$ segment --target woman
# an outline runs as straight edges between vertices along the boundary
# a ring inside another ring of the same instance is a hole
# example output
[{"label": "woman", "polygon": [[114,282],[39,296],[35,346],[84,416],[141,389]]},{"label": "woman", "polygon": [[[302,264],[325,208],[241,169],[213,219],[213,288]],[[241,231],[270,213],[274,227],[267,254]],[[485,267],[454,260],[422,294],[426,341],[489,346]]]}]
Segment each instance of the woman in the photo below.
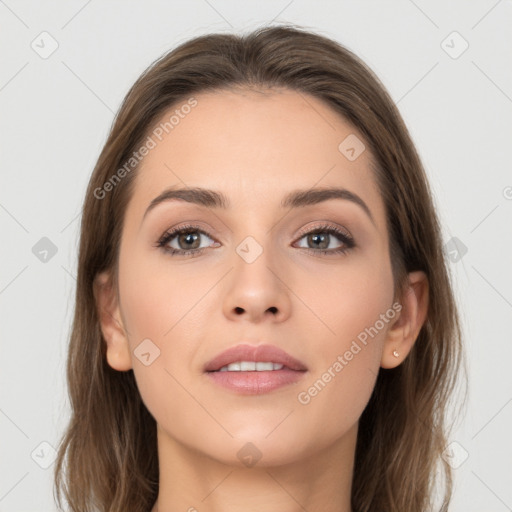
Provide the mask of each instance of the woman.
[{"label": "woman", "polygon": [[[76,306],[67,367],[72,416],[60,448],[54,476],[60,507],[62,490],[72,510],[135,511],[329,510],[343,512],[448,510],[452,485],[451,468],[443,453],[448,444],[447,405],[463,362],[459,321],[443,251],[440,228],[425,172],[400,114],[377,77],[350,51],[326,37],[290,25],[260,29],[245,36],[214,34],[191,39],[158,60],[138,79],[125,98],[91,178],[84,202],[78,270]],[[434,490],[441,499],[434,506]]]}]

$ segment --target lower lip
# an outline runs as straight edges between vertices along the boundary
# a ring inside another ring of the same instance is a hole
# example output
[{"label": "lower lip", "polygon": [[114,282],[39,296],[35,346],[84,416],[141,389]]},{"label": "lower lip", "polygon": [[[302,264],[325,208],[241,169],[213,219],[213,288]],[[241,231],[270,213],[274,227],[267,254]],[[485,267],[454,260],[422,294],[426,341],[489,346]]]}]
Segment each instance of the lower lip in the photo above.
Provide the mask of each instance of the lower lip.
[{"label": "lower lip", "polygon": [[217,384],[223,387],[241,394],[253,395],[267,393],[284,386],[298,382],[303,377],[306,372],[287,369],[267,371],[225,371],[207,372],[208,377]]}]

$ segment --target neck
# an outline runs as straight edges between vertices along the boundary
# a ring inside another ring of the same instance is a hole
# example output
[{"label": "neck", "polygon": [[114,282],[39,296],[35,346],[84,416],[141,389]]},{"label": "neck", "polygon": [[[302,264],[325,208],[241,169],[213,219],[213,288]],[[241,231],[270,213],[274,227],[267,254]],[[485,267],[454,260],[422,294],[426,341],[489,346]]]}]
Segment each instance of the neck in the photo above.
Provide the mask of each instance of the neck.
[{"label": "neck", "polygon": [[302,512],[306,510],[321,510],[325,512],[351,512],[351,490],[357,428],[357,423],[343,438],[314,454],[286,464],[263,466],[262,460],[252,467],[230,466],[187,447],[168,436],[158,426],[159,484],[159,496],[151,512],[221,512],[273,510],[278,509],[282,512]]}]

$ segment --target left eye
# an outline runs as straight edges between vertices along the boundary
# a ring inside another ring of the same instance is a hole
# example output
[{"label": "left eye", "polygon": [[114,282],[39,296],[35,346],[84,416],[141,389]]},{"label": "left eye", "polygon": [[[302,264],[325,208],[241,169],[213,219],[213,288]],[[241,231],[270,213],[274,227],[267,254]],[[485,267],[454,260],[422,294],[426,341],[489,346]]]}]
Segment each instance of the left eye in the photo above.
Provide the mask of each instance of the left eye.
[{"label": "left eye", "polygon": [[[333,250],[338,249],[340,245],[333,247],[331,246],[331,242],[336,242],[336,238],[339,245],[340,243],[340,238],[342,243],[347,243],[348,238],[342,234],[331,230],[325,229],[323,230],[316,230],[305,234],[298,239],[300,240],[305,239],[306,245],[299,245],[301,248],[326,250],[329,249]],[[313,247],[308,247],[308,244],[312,244]]]}]

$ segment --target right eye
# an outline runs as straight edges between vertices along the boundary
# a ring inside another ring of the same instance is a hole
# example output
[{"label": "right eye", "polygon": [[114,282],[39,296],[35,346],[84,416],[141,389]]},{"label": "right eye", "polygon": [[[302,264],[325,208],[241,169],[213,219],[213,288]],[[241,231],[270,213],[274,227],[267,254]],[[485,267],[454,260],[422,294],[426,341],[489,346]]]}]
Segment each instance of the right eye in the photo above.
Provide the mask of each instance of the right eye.
[{"label": "right eye", "polygon": [[[156,245],[172,256],[177,255],[181,255],[185,256],[194,254],[198,255],[210,246],[202,247],[197,247],[197,244],[200,243],[202,235],[211,239],[211,238],[207,232],[196,226],[184,226],[173,229],[165,233],[158,241]],[[169,243],[174,240],[175,238],[178,248],[169,246]],[[189,249],[183,249],[178,246],[180,245],[189,246]]]}]

